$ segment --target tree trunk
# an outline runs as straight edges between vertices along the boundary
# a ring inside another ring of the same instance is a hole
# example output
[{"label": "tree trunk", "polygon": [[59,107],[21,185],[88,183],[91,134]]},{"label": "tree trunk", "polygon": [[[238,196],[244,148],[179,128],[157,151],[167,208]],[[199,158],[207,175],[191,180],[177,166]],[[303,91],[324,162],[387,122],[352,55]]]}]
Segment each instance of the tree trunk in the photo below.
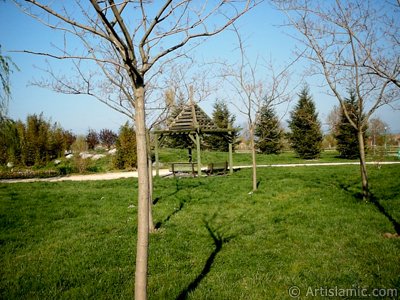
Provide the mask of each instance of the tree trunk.
[{"label": "tree trunk", "polygon": [[257,168],[256,161],[256,153],[254,137],[254,126],[252,125],[250,125],[250,140],[252,156],[252,175],[253,187],[253,191],[256,191],[257,189],[257,175],[256,166]]},{"label": "tree trunk", "polygon": [[155,231],[155,227],[153,221],[152,215],[153,195],[153,170],[152,163],[151,150],[151,146],[150,131],[146,130],[147,145],[148,165],[148,170],[149,190],[149,232],[151,233]]},{"label": "tree trunk", "polygon": [[[232,131],[230,131],[228,132],[229,136],[228,153],[229,153],[229,170],[230,174],[233,174],[233,145],[232,145],[234,140],[233,139]],[[230,123],[228,123],[228,129],[230,129],[232,128],[232,124]]]},{"label": "tree trunk", "polygon": [[135,122],[136,128],[137,150],[138,178],[138,216],[137,239],[136,269],[135,274],[135,300],[143,300],[147,299],[147,281],[148,259],[149,226],[149,185],[148,164],[145,118],[144,95],[144,86],[138,86],[135,91]]},{"label": "tree trunk", "polygon": [[362,129],[363,128],[358,128],[358,141],[359,145],[360,163],[360,167],[362,183],[362,196],[364,201],[368,201],[369,199],[369,191],[368,180],[366,163],[365,154],[364,135]]},{"label": "tree trunk", "polygon": [[153,221],[152,215],[153,195],[153,172],[151,156],[151,152],[149,150],[148,157],[148,166],[149,186],[149,232],[151,233],[155,232],[155,227]]}]

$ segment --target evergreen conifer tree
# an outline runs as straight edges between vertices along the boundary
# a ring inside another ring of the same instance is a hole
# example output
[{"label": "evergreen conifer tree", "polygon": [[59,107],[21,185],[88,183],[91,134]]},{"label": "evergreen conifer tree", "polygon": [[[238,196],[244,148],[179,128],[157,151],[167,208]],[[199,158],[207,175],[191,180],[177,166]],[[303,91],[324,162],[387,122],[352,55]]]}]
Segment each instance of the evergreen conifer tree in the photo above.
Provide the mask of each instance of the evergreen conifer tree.
[{"label": "evergreen conifer tree", "polygon": [[[340,120],[337,126],[336,131],[337,149],[341,158],[354,159],[359,158],[359,151],[358,132],[356,128],[351,125],[342,108],[340,111]],[[352,121],[357,124],[362,120],[358,120],[358,107],[356,98],[355,94],[352,89],[350,92],[350,97],[345,99],[347,103],[345,103],[348,114]]]},{"label": "evergreen conifer tree", "polygon": [[291,129],[290,138],[291,145],[295,152],[298,154],[300,158],[309,159],[313,159],[318,157],[321,151],[322,145],[322,135],[320,122],[318,120],[318,115],[315,108],[315,105],[309,93],[308,87],[304,87],[299,95],[299,100],[293,111],[291,113],[291,117],[289,121],[289,128]]},{"label": "evergreen conifer tree", "polygon": [[[227,129],[229,126],[229,124],[233,124],[236,118],[229,110],[226,102],[217,100],[214,104],[213,107],[212,119],[216,126],[223,129]],[[204,140],[205,143],[209,149],[219,151],[228,151],[229,141],[225,135],[218,135],[214,134],[206,137]],[[233,142],[236,140],[238,133],[234,132]]]},{"label": "evergreen conifer tree", "polygon": [[261,107],[259,114],[259,117],[255,127],[256,147],[259,150],[263,153],[270,154],[279,154],[283,148],[282,139],[282,132],[279,120],[274,110],[266,105]]}]

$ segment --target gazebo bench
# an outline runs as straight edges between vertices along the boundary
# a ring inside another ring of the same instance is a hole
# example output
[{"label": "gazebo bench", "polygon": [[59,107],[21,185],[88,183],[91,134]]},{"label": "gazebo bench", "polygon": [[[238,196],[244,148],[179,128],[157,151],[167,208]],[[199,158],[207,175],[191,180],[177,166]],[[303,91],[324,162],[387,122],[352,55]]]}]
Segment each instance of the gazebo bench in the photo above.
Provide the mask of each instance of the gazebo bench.
[{"label": "gazebo bench", "polygon": [[208,164],[207,167],[206,171],[207,175],[210,175],[215,173],[220,174],[225,174],[228,170],[228,162],[224,161],[226,162],[222,162],[212,163]]},{"label": "gazebo bench", "polygon": [[173,175],[175,177],[177,173],[191,173],[193,177],[194,177],[197,171],[197,163],[195,162],[186,162],[188,163],[181,162],[177,162],[175,163],[171,163],[171,166],[169,170]]}]

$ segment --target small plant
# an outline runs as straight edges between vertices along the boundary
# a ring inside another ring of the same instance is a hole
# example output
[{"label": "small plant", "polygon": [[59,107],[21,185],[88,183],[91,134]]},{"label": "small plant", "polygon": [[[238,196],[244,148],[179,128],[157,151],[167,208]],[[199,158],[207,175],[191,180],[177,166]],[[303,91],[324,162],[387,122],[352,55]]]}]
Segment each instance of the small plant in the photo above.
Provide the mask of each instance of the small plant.
[{"label": "small plant", "polygon": [[73,158],[73,164],[76,169],[79,173],[83,173],[87,170],[88,164],[88,160],[80,155],[88,150],[88,145],[84,136],[78,136],[74,143],[73,143],[71,147],[74,155]]}]

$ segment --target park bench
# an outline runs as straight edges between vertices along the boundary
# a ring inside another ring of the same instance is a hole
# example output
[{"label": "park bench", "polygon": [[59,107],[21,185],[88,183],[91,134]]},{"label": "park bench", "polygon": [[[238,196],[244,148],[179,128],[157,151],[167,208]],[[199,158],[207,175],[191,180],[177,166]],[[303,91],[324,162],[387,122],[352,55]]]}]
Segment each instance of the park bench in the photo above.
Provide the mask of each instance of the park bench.
[{"label": "park bench", "polygon": [[207,165],[206,173],[207,175],[216,174],[226,174],[226,173],[228,170],[228,162],[219,162],[215,163],[211,163]]},{"label": "park bench", "polygon": [[182,162],[179,162],[175,163],[171,163],[171,166],[169,170],[173,175],[175,178],[176,174],[190,174],[194,177],[195,177],[197,170],[197,163],[193,162],[184,163]]}]

